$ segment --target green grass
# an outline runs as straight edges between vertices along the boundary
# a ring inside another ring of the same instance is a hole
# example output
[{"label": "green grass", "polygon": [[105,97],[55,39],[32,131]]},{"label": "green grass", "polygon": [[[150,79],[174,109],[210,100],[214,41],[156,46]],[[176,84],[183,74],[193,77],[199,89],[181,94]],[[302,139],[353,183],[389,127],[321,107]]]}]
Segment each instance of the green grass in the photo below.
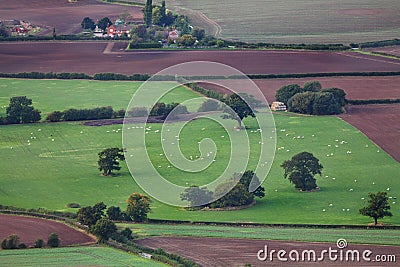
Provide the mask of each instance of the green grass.
[{"label": "green grass", "polygon": [[[167,7],[190,16],[193,22],[205,28],[210,32],[214,32],[214,28],[199,17],[196,11],[203,13],[209,18],[219,24],[222,29],[221,37],[236,40],[256,42],[281,43],[345,43],[392,39],[397,37],[397,29],[400,24],[399,16],[400,10],[397,0],[391,0],[380,2],[369,0],[334,1],[316,0],[296,0],[274,1],[254,0],[250,2],[238,0],[222,0],[218,1],[206,0],[188,0],[186,1],[173,1],[167,2]],[[365,13],[356,14],[359,9]],[[146,2],[143,0],[133,0],[137,2]]]},{"label": "green grass", "polygon": [[[388,191],[394,216],[382,220],[388,224],[400,224],[399,183],[400,164],[394,160],[356,129],[336,117],[298,116],[280,113],[274,116],[277,128],[277,150],[274,164],[263,185],[266,189],[266,197],[257,201],[257,205],[244,210],[225,212],[190,211],[153,201],[149,218],[162,219],[200,221],[319,224],[368,224],[372,219],[360,215],[357,210],[366,204],[368,192]],[[108,147],[122,147],[122,125],[91,127],[75,123],[46,123],[0,126],[0,204],[29,208],[43,208],[59,210],[73,210],[66,207],[68,203],[77,203],[90,206],[99,201],[125,209],[127,197],[134,192],[141,192],[124,163],[117,177],[101,177],[97,168],[97,153]],[[200,155],[197,142],[207,137],[215,141],[217,148],[216,161],[208,168],[197,175],[176,169],[164,158],[160,138],[161,124],[153,124],[146,137],[146,146],[153,164],[159,172],[169,180],[182,185],[193,184],[202,185],[216,178],[225,168],[230,156],[230,144],[226,130],[210,120],[198,119],[186,125],[180,133],[180,148],[186,157]],[[8,85],[1,91],[3,102],[17,91],[18,96],[24,92],[29,96],[43,100],[35,103],[37,108],[49,111],[55,109],[64,110],[63,103],[73,103],[74,107],[86,107],[93,102],[85,98],[92,94],[101,96],[105,85],[125,86],[126,92],[122,94],[116,93],[103,98],[104,104],[123,107],[129,103],[131,91],[139,83],[123,83],[83,81],[71,81],[1,80],[0,85]],[[322,177],[316,177],[321,190],[313,193],[299,193],[283,176],[283,172],[279,165],[285,160],[302,151],[309,151],[319,158],[324,167]],[[254,118],[245,121],[249,127],[250,145],[255,151],[250,157],[248,168],[253,169],[256,164],[259,149]],[[179,88],[165,98],[176,101],[198,96],[193,92]],[[76,90],[76,94],[64,94],[60,98],[46,96],[55,89],[62,95],[67,87]],[[144,177],[154,175],[148,170],[144,170]],[[134,153],[140,157],[142,152],[133,148]],[[86,84],[86,89],[79,90],[79,84]],[[227,129],[234,135],[233,126]],[[30,85],[33,90],[24,89]]]},{"label": "green grass", "polygon": [[[33,106],[42,112],[42,117],[51,112],[57,110],[64,110],[70,108],[89,108],[105,106],[112,106],[115,110],[126,109],[133,95],[143,82],[100,81],[80,80],[37,80],[15,79],[0,79],[0,116],[4,116],[6,112],[6,107],[8,106],[10,97],[15,96],[26,96],[33,100]],[[178,87],[169,94],[163,101],[168,102],[180,102],[190,97],[198,96],[198,94],[188,90]]]},{"label": "green grass", "polygon": [[289,240],[307,242],[334,242],[340,238],[344,238],[350,243],[392,245],[400,245],[400,230],[381,230],[373,229],[369,230],[355,229],[342,229],[302,228],[272,227],[242,227],[220,226],[215,226],[176,224],[117,224],[121,228],[128,227],[140,238],[152,236],[180,236],[203,237],[226,238],[260,239],[271,240]]},{"label": "green grass", "polygon": [[139,256],[111,248],[98,246],[94,247],[71,247],[47,249],[35,249],[13,250],[4,250],[0,251],[0,265],[3,266],[60,266],[118,266],[135,266],[139,267],[150,266],[167,266],[167,265],[154,261],[142,258]]}]

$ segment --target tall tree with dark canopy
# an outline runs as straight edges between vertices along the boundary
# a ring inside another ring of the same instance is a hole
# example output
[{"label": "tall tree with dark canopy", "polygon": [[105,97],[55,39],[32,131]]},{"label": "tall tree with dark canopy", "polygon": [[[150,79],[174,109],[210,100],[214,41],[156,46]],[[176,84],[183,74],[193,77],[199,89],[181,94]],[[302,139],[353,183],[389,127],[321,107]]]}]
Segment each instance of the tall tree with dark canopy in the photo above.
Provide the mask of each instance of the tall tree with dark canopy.
[{"label": "tall tree with dark canopy", "polygon": [[290,182],[294,184],[296,189],[304,191],[309,191],[317,188],[316,179],[313,177],[317,174],[321,175],[321,171],[323,167],[319,162],[317,158],[312,155],[314,154],[307,152],[301,152],[301,153],[294,155],[291,160],[287,160],[280,165],[284,170],[284,178],[288,178]]},{"label": "tall tree with dark canopy", "polygon": [[260,185],[260,181],[256,174],[251,170],[248,170],[243,173],[235,173],[233,177],[234,181],[235,180],[239,179],[239,182],[244,185],[244,187],[248,190],[258,185],[257,189],[252,192],[253,195],[262,198],[265,196],[265,188]]},{"label": "tall tree with dark canopy", "polygon": [[27,123],[36,122],[41,120],[40,111],[32,107],[32,99],[29,99],[25,96],[18,96],[16,97],[11,97],[9,106],[6,109],[6,117],[7,123],[12,124]]},{"label": "tall tree with dark canopy", "polygon": [[97,221],[95,225],[90,226],[90,231],[99,238],[99,242],[102,243],[108,240],[113,234],[117,232],[117,228],[114,222],[107,218],[101,218],[101,219]]},{"label": "tall tree with dark canopy", "polygon": [[94,21],[90,18],[88,17],[86,17],[82,20],[81,25],[83,29],[87,29],[94,30],[96,25],[95,25]]},{"label": "tall tree with dark canopy", "polygon": [[387,192],[377,192],[376,194],[372,193],[369,193],[369,196],[368,205],[364,207],[359,210],[360,214],[365,215],[363,216],[368,216],[374,219],[374,224],[377,225],[378,223],[378,219],[382,219],[386,216],[393,216],[393,214],[389,211],[390,209],[388,202]]},{"label": "tall tree with dark canopy", "polygon": [[225,108],[224,112],[228,113],[223,115],[222,116],[223,119],[232,119],[237,121],[238,123],[238,129],[242,129],[242,120],[248,116],[255,117],[255,115],[253,111],[249,106],[240,96],[236,94],[232,94],[223,100],[224,103],[232,109],[226,108]]},{"label": "tall tree with dark canopy", "polygon": [[286,85],[282,87],[277,91],[275,96],[276,100],[277,101],[285,103],[286,106],[287,104],[289,99],[295,95],[296,94],[302,92],[302,88],[299,85],[295,84],[289,84],[291,85]]},{"label": "tall tree with dark canopy", "polygon": [[105,18],[100,19],[97,24],[99,28],[103,30],[104,31],[105,31],[107,27],[112,25],[112,21],[107,17],[103,17]]},{"label": "tall tree with dark canopy", "polygon": [[100,202],[92,206],[87,206],[82,208],[78,210],[77,215],[77,220],[81,223],[85,225],[90,226],[96,224],[96,222],[104,216],[104,210],[106,209],[106,205],[102,202]]},{"label": "tall tree with dark canopy", "polygon": [[151,211],[150,204],[151,200],[148,196],[138,193],[132,193],[126,201],[128,205],[127,204],[126,214],[131,217],[134,222],[143,222],[147,220],[147,213]]},{"label": "tall tree with dark canopy", "polygon": [[121,161],[125,160],[124,153],[123,155],[123,150],[119,148],[108,148],[98,153],[99,157],[98,163],[99,167],[99,170],[103,172],[102,175],[107,176],[108,176],[112,175],[112,171],[115,170],[120,170],[121,168],[119,165],[119,161]]},{"label": "tall tree with dark canopy", "polygon": [[144,16],[144,21],[146,25],[146,27],[150,27],[152,24],[152,15],[153,7],[152,0],[147,0],[145,6],[143,10]]}]

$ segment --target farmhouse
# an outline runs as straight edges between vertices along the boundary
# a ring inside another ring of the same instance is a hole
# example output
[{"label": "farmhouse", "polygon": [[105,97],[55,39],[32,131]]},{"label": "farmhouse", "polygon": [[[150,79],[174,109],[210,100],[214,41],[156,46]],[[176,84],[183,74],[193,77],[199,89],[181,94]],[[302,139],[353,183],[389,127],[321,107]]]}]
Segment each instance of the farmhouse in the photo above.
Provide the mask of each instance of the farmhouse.
[{"label": "farmhouse", "polygon": [[272,103],[271,108],[272,111],[286,111],[286,105],[282,102],[278,102],[276,101]]},{"label": "farmhouse", "polygon": [[178,31],[175,29],[173,30],[168,33],[168,38],[172,40],[177,40],[175,39],[179,38],[179,31]]}]

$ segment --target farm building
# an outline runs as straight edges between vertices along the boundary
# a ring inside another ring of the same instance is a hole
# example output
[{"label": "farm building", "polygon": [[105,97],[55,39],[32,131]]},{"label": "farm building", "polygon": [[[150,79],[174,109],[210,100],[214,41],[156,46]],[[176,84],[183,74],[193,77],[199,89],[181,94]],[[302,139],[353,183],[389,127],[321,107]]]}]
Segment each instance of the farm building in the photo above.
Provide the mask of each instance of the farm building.
[{"label": "farm building", "polygon": [[285,111],[287,110],[286,105],[282,102],[278,102],[276,101],[272,103],[271,108],[272,111]]}]

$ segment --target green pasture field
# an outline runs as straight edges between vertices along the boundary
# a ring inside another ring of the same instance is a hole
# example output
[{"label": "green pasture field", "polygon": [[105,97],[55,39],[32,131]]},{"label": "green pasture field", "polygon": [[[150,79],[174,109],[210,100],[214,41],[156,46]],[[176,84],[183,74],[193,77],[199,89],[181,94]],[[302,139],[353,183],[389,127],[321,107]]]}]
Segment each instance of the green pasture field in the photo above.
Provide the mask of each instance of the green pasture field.
[{"label": "green pasture field", "polygon": [[142,258],[140,256],[107,247],[97,246],[91,246],[89,247],[70,247],[46,249],[35,249],[13,250],[4,250],[0,251],[0,265],[3,266],[60,266],[129,266],[136,266],[140,267],[149,266],[167,266],[167,265],[154,261]]},{"label": "green pasture field", "polygon": [[373,229],[368,230],[360,229],[341,229],[303,228],[277,227],[245,227],[219,226],[188,224],[118,224],[119,227],[123,228],[127,227],[131,229],[134,234],[141,238],[152,236],[180,236],[203,237],[226,238],[260,239],[273,240],[288,240],[306,242],[335,242],[339,238],[345,238],[349,243],[391,245],[400,245],[400,231],[388,229],[383,230]]},{"label": "green pasture field", "polygon": [[[368,224],[372,219],[359,215],[358,210],[365,204],[368,192],[387,191],[394,216],[383,219],[386,224],[400,224],[400,206],[398,202],[400,187],[398,180],[400,165],[355,128],[335,116],[300,116],[278,112],[275,116],[277,139],[276,157],[270,172],[263,185],[266,189],[266,197],[257,201],[257,205],[244,210],[220,212],[206,211],[190,211],[153,201],[149,218],[162,219],[200,221],[278,223],[329,224]],[[100,201],[125,209],[127,197],[132,193],[141,191],[130,174],[124,162],[116,177],[102,177],[97,168],[97,153],[108,147],[122,147],[122,125],[115,125],[96,127],[85,126],[79,122],[45,123],[0,126],[0,204],[28,208],[42,208],[74,211],[66,206],[69,202],[83,205],[92,205]],[[197,142],[206,136],[216,143],[218,151],[215,162],[207,169],[197,175],[181,171],[173,167],[167,168],[170,164],[162,154],[160,136],[161,124],[152,124],[146,136],[146,145],[153,164],[160,173],[171,181],[182,185],[193,184],[202,185],[217,177],[225,167],[230,155],[230,143],[225,129],[208,119],[197,119],[186,125],[180,133],[180,147],[186,157],[200,155]],[[29,97],[33,97],[36,107],[45,111],[64,110],[66,105],[83,108],[92,103],[86,97],[101,95],[107,84],[117,86],[121,83],[84,81],[34,80],[13,80],[3,79],[0,85],[10,85],[0,90],[4,106],[11,95],[19,95],[25,92]],[[301,193],[294,189],[293,185],[283,178],[283,170],[278,166],[285,160],[302,151],[309,151],[319,158],[324,167],[322,177],[316,177],[321,190],[313,193]],[[130,99],[129,93],[104,96],[102,105],[125,107]],[[172,95],[166,95],[165,100],[179,101],[199,95],[179,87]],[[77,88],[84,83],[88,88],[80,90],[73,94],[64,94],[60,100],[46,96],[59,88]],[[251,149],[258,147],[255,119],[246,119]],[[251,155],[248,168],[254,169],[258,155],[256,150],[255,154]],[[135,83],[121,82],[125,89],[134,91]],[[10,86],[14,81],[21,86]],[[132,125],[132,131],[140,131]],[[234,131],[232,127],[226,131]]]},{"label": "green pasture field", "polygon": [[[112,106],[114,110],[126,109],[134,93],[140,86],[143,82],[107,81],[75,80],[39,80],[17,79],[0,79],[0,116],[4,116],[6,112],[6,107],[8,106],[10,97],[15,96],[26,96],[33,100],[33,106],[42,112],[42,117],[51,112],[57,110],[63,110],[71,108],[89,108],[105,106]],[[190,97],[198,96],[198,94],[188,90],[178,87],[163,100],[169,102],[180,102]]]},{"label": "green pasture field", "polygon": [[[208,30],[209,33],[215,33],[215,25],[202,18],[199,14],[203,13],[210,19],[217,23],[222,29],[220,37],[235,40],[253,42],[288,43],[352,43],[390,39],[397,37],[397,30],[400,24],[400,7],[397,0],[389,0],[381,2],[369,0],[334,1],[316,0],[293,0],[275,1],[255,0],[248,2],[237,0],[222,0],[218,1],[206,0],[189,0],[185,1],[173,0],[167,2],[167,8],[189,15],[194,23]],[[132,0],[132,2],[144,3],[144,0]],[[162,1],[152,1],[157,3]]]}]

